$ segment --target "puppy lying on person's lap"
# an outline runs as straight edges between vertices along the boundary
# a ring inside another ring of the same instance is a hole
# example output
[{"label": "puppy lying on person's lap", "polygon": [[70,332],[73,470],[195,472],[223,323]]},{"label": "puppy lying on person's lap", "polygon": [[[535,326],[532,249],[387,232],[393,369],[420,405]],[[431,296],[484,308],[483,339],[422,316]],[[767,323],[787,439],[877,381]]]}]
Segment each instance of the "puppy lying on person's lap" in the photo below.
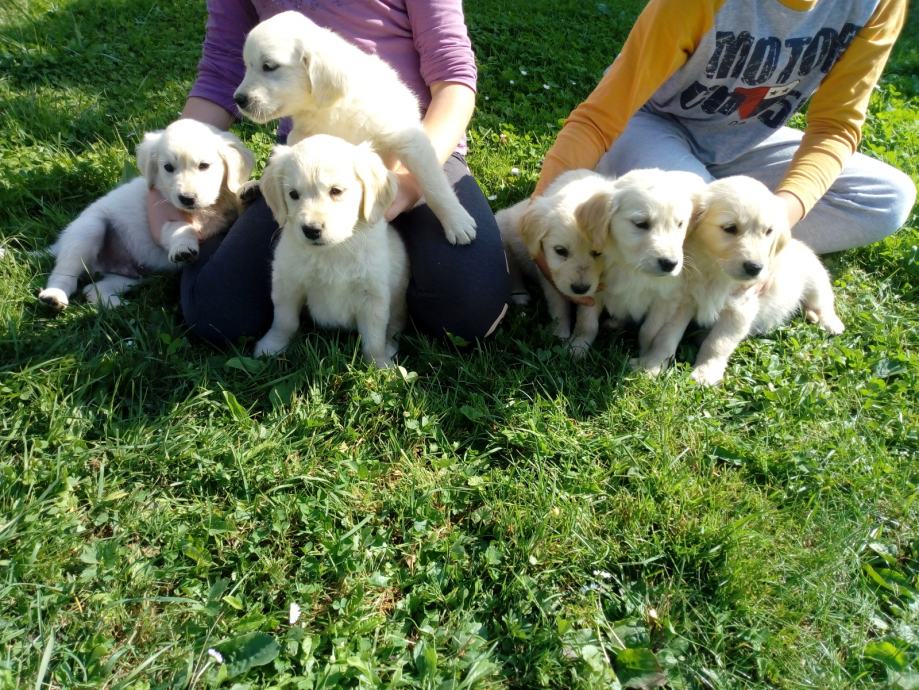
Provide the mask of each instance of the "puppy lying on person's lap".
[{"label": "puppy lying on person's lap", "polygon": [[[137,148],[137,164],[143,176],[121,185],[87,207],[61,234],[49,251],[56,257],[55,266],[38,298],[58,311],[66,308],[81,279],[101,274],[100,278],[86,285],[83,291],[87,300],[109,307],[120,305],[122,294],[149,272],[172,271],[197,258],[201,241],[226,229],[242,209],[237,192],[250,175],[254,162],[252,154],[235,135],[190,119],[173,122],[164,130],[147,133]],[[148,189],[155,189],[185,220],[167,222],[160,228],[151,228],[148,221],[146,198]]]}]

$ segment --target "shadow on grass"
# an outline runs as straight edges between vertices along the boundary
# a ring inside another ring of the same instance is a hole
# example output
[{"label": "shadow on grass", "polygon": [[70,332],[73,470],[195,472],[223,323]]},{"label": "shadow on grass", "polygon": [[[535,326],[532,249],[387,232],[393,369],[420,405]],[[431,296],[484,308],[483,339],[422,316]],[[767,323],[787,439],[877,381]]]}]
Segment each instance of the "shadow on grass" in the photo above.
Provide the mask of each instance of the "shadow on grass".
[{"label": "shadow on grass", "polygon": [[[208,398],[207,410],[231,420],[235,412],[221,396],[225,390],[256,421],[297,395],[304,396],[318,385],[337,415],[346,417],[357,396],[365,395],[366,379],[376,377],[360,357],[356,334],[312,329],[299,334],[288,354],[278,361],[251,359],[251,342],[218,351],[188,335],[178,308],[178,276],[158,274],[129,294],[128,304],[111,311],[99,310],[78,300],[58,317],[32,297],[25,301],[21,320],[9,324],[0,344],[2,374],[13,391],[41,385],[56,404],[84,409],[87,417],[75,425],[58,424],[38,406],[30,416],[30,434],[52,440],[78,436],[85,441],[102,440],[116,428],[121,437],[142,437],[184,422],[199,411],[194,400],[203,395]],[[575,360],[551,334],[542,305],[525,312],[513,311],[495,337],[478,346],[458,349],[448,341],[410,332],[402,339],[401,365],[419,375],[409,387],[412,402],[441,427],[446,438],[466,449],[489,450],[495,429],[516,426],[520,402],[527,410],[541,400],[562,402],[567,415],[576,421],[602,415],[617,399],[623,374],[627,371],[628,343],[624,349],[615,334],[601,334],[598,348],[581,361]],[[29,291],[36,292],[51,259],[28,258],[34,277]],[[43,395],[37,390],[25,394],[24,400]]]}]

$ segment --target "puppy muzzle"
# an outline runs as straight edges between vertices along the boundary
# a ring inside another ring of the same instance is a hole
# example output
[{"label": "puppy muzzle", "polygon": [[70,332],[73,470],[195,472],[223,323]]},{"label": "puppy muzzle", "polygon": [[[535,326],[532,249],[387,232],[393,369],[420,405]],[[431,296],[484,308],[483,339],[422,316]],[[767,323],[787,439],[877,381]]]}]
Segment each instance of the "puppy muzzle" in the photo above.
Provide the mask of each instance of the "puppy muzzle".
[{"label": "puppy muzzle", "polygon": [[669,258],[658,258],[657,263],[659,268],[663,273],[668,274],[673,273],[678,266],[679,262]]},{"label": "puppy muzzle", "polygon": [[303,234],[307,239],[315,243],[322,237],[322,228],[312,225],[304,224],[300,227]]}]

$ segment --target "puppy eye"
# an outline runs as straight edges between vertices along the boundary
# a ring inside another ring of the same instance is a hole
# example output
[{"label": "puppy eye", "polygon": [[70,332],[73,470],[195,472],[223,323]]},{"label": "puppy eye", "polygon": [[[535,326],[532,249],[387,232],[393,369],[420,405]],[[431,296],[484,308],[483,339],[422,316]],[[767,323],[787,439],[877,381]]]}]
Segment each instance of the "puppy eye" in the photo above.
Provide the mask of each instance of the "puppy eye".
[{"label": "puppy eye", "polygon": [[337,198],[342,195],[344,191],[341,187],[334,186],[329,189],[329,195],[333,198]]},{"label": "puppy eye", "polygon": [[638,228],[644,230],[650,230],[650,224],[648,220],[642,220],[640,221],[633,221],[633,224]]},{"label": "puppy eye", "polygon": [[766,229],[765,234],[767,236],[771,235],[773,233],[773,229],[774,228],[770,227]]},{"label": "puppy eye", "polygon": [[590,256],[594,258],[599,258],[602,254],[602,252],[594,250],[590,252]]},{"label": "puppy eye", "polygon": [[565,258],[569,256],[569,252],[567,248],[563,246],[554,246],[553,249],[557,255]]},{"label": "puppy eye", "polygon": [[202,171],[209,169],[210,165],[210,164],[205,162],[201,162],[198,166],[198,169]]},{"label": "puppy eye", "polygon": [[262,66],[263,72],[271,72],[275,71],[278,67],[278,65],[270,62],[265,62]]},{"label": "puppy eye", "polygon": [[723,226],[723,230],[727,233],[732,235],[736,235],[738,231],[738,229],[736,225],[732,224],[731,225]]},{"label": "puppy eye", "polygon": [[289,197],[293,200],[298,200],[300,197],[299,191],[293,189],[289,191]]},{"label": "puppy eye", "polygon": [[175,170],[174,166],[170,163],[165,163],[163,167],[166,172],[171,173],[175,171]]}]

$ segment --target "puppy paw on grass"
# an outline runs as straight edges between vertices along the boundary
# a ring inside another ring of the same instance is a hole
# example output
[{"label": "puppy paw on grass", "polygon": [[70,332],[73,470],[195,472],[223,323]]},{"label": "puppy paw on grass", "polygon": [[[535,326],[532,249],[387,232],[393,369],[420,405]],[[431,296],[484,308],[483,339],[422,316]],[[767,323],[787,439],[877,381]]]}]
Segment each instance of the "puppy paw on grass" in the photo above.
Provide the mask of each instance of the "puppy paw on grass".
[{"label": "puppy paw on grass", "polygon": [[579,360],[584,358],[590,350],[591,340],[584,338],[574,337],[567,345],[567,349],[572,357]]},{"label": "puppy paw on grass", "polygon": [[109,294],[96,289],[95,284],[89,284],[82,290],[87,303],[91,304],[98,305],[104,308],[116,308],[120,306],[124,303],[123,299],[117,294]]},{"label": "puppy paw on grass", "polygon": [[707,363],[696,367],[692,372],[691,378],[701,385],[708,386],[715,386],[721,383],[723,380],[726,365],[722,363]]},{"label": "puppy paw on grass", "polygon": [[253,355],[256,357],[269,357],[277,355],[284,351],[289,343],[289,339],[282,335],[269,332],[255,344]]},{"label": "puppy paw on grass", "polygon": [[641,373],[653,377],[658,376],[663,370],[665,364],[650,362],[641,357],[634,357],[629,359],[629,366],[632,371]]},{"label": "puppy paw on grass", "polygon": [[846,328],[840,318],[835,313],[823,314],[809,308],[805,312],[805,319],[810,323],[819,323],[823,329],[833,335],[839,335],[843,333]]},{"label": "puppy paw on grass", "polygon": [[65,291],[58,288],[45,288],[40,291],[38,295],[38,299],[56,311],[63,311],[69,304],[69,299]]}]

